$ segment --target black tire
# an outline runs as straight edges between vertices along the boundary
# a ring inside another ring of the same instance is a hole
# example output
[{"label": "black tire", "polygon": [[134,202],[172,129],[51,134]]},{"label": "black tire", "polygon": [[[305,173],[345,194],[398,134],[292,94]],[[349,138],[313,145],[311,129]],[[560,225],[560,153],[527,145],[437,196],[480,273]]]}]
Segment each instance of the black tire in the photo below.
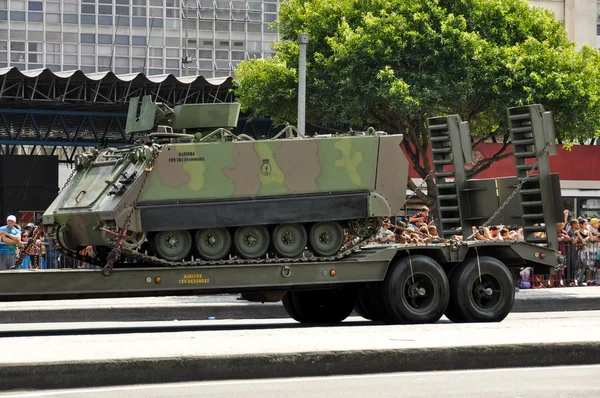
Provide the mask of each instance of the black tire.
[{"label": "black tire", "polygon": [[[454,308],[451,300],[450,300],[444,314],[451,322],[455,323],[459,323],[464,322],[464,318],[460,315],[460,311],[457,312]],[[452,297],[453,293],[457,288],[457,283],[455,275],[456,275],[456,270],[460,268],[462,264],[458,264],[452,268],[448,276],[449,283],[450,289],[450,296]]]},{"label": "black tire", "polygon": [[292,292],[288,291],[284,296],[282,300],[282,304],[283,304],[285,310],[289,316],[297,321],[302,323],[306,322],[306,321],[297,310],[295,307],[291,296]]},{"label": "black tire", "polygon": [[287,293],[283,300],[284,307],[291,317],[301,323],[337,323],[342,321],[348,317],[352,312],[354,308],[356,300],[356,294],[354,290],[344,288],[340,289],[301,291],[291,291]]},{"label": "black tire", "polygon": [[[500,322],[509,314],[513,306],[515,293],[513,278],[509,270],[502,261],[492,257],[482,256],[479,260],[481,271],[481,284],[479,280],[478,262],[476,257],[468,259],[456,269],[452,276],[451,287],[450,305],[461,322]],[[488,287],[491,291],[485,292]]]},{"label": "black tire", "polygon": [[368,320],[373,320],[373,317],[363,300],[361,300],[364,291],[359,291],[361,292],[358,292],[356,301],[354,309],[357,313],[360,316]]},{"label": "black tire", "polygon": [[381,283],[371,285],[357,293],[357,301],[355,309],[359,315],[366,319],[374,321],[382,321],[387,318],[380,295]]},{"label": "black tire", "polygon": [[381,298],[388,317],[385,321],[389,323],[412,324],[436,323],[441,317],[448,306],[450,292],[448,279],[442,267],[434,259],[424,255],[413,255],[404,257],[396,261],[391,265],[381,288]]}]

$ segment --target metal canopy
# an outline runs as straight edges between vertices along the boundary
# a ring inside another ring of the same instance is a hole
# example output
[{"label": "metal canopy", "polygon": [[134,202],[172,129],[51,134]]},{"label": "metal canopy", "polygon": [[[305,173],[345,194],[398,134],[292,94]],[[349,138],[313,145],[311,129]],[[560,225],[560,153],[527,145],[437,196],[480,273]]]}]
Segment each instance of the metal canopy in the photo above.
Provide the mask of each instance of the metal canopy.
[{"label": "metal canopy", "polygon": [[104,141],[113,146],[128,144],[134,140],[133,135],[127,136],[124,131],[129,98],[151,94],[154,101],[164,103],[171,107],[179,104],[194,103],[233,102],[233,97],[230,89],[233,84],[232,78],[205,78],[201,76],[177,77],[171,74],[150,76],[140,73],[117,75],[111,72],[102,72],[87,74],[79,70],[55,72],[45,69],[21,71],[14,67],[0,68],[0,154],[55,154],[60,147],[61,161],[70,162],[78,148],[97,145]]}]

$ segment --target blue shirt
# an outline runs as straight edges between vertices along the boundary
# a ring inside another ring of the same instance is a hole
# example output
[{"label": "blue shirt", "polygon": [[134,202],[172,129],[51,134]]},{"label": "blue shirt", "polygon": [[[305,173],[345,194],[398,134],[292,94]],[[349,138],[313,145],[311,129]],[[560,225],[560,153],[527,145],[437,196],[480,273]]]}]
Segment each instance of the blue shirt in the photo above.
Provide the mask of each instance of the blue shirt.
[{"label": "blue shirt", "polygon": [[[0,255],[3,254],[16,254],[16,244],[8,244],[4,242],[0,242]],[[6,231],[6,233],[15,236],[21,237],[21,232],[18,228],[14,227],[13,228],[9,228],[5,225],[6,226],[0,227],[0,231]]]}]

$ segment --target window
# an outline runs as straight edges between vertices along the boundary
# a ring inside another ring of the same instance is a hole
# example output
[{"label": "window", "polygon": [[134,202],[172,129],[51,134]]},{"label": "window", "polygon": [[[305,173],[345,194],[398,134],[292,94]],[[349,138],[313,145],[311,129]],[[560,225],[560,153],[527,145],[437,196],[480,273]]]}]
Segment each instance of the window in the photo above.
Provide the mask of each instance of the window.
[{"label": "window", "polygon": [[97,43],[100,44],[112,44],[112,35],[104,34],[98,34],[98,38]]},{"label": "window", "polygon": [[115,60],[115,65],[119,67],[128,67],[129,65],[129,59],[124,57],[116,57]]},{"label": "window", "polygon": [[128,45],[129,45],[130,42],[129,37],[130,36],[118,35],[115,38],[115,44]]},{"label": "window", "polygon": [[218,50],[216,51],[215,52],[215,59],[221,59],[225,60],[229,59],[229,53],[228,51]]},{"label": "window", "polygon": [[93,66],[96,64],[96,60],[95,56],[81,56],[81,63],[82,65]]},{"label": "window", "polygon": [[113,17],[111,16],[98,16],[98,25],[105,25],[112,26],[113,24]]},{"label": "window", "polygon": [[25,21],[25,12],[19,11],[10,11],[10,20],[15,21]]},{"label": "window", "polygon": [[76,44],[63,44],[63,49],[64,53],[69,54],[77,54],[78,52],[78,45]]},{"label": "window", "polygon": [[23,42],[12,42],[11,41],[10,46],[11,51],[25,51],[25,43]]},{"label": "window", "polygon": [[130,12],[129,7],[121,6],[116,6],[115,9],[115,15],[129,16],[130,14]]},{"label": "window", "polygon": [[81,15],[81,22],[82,24],[86,24],[95,25],[96,23],[96,16],[94,15]]},{"label": "window", "polygon": [[132,36],[132,45],[136,45],[145,46],[146,44],[146,38],[143,36]]},{"label": "window", "polygon": [[28,42],[28,51],[31,52],[42,52],[42,43]]},{"label": "window", "polygon": [[152,57],[162,57],[163,55],[163,50],[164,49],[160,48],[151,47],[149,50],[149,55]]},{"label": "window", "polygon": [[115,48],[115,54],[118,55],[127,55],[127,57],[130,53],[130,48],[128,47],[118,46],[116,47]]},{"label": "window", "polygon": [[147,25],[147,19],[145,18],[139,18],[133,17],[132,20],[132,26],[142,27],[146,27]]},{"label": "window", "polygon": [[149,61],[149,66],[152,67],[161,67],[163,66],[163,62],[162,58],[150,58]]},{"label": "window", "polygon": [[96,47],[93,45],[81,45],[81,53],[84,54],[95,54],[96,52]]},{"label": "window", "polygon": [[167,48],[166,51],[166,55],[167,57],[178,58],[179,56],[179,49],[169,48]]},{"label": "window", "polygon": [[90,14],[95,14],[96,12],[96,10],[95,5],[90,5],[82,4],[81,7],[81,13]]},{"label": "window", "polygon": [[99,6],[98,7],[98,14],[111,15],[113,14],[112,6],[107,6],[101,5]]},{"label": "window", "polygon": [[60,53],[61,48],[61,44],[57,43],[47,43],[45,44],[46,50],[46,52],[53,53]]},{"label": "window", "polygon": [[33,11],[43,11],[43,3],[41,2],[28,1],[28,10]]},{"label": "window", "polygon": [[25,10],[25,2],[23,1],[15,0],[11,0],[10,2],[11,6],[11,10]]},{"label": "window", "polygon": [[111,63],[111,57],[109,56],[99,56],[98,59],[98,66],[109,66]]},{"label": "window", "polygon": [[138,7],[133,7],[132,10],[132,16],[146,16],[146,8]]},{"label": "window", "polygon": [[212,59],[213,57],[213,51],[211,50],[199,50],[199,58],[202,59]]},{"label": "window", "polygon": [[61,56],[58,54],[46,54],[46,63],[59,64],[61,63]]},{"label": "window", "polygon": [[229,32],[230,28],[229,27],[229,22],[216,21],[215,26],[215,30],[221,32]]},{"label": "window", "polygon": [[60,11],[60,4],[58,3],[46,3],[46,12],[55,12],[59,13]]},{"label": "window", "polygon": [[213,22],[211,21],[199,21],[199,30],[203,30],[212,31],[213,29]]},{"label": "window", "polygon": [[93,34],[84,34],[82,33],[80,37],[81,37],[81,43],[95,43],[95,35]]},{"label": "window", "polygon": [[51,24],[60,24],[61,22],[61,16],[60,14],[52,13],[46,13],[46,22],[50,23]]},{"label": "window", "polygon": [[76,14],[63,14],[63,23],[72,24],[78,24],[79,22],[79,16]]},{"label": "window", "polygon": [[27,14],[27,20],[31,22],[44,22],[44,14],[43,14],[40,12],[31,12]]},{"label": "window", "polygon": [[64,55],[64,63],[67,64],[77,65],[77,58],[79,58],[75,55]]}]

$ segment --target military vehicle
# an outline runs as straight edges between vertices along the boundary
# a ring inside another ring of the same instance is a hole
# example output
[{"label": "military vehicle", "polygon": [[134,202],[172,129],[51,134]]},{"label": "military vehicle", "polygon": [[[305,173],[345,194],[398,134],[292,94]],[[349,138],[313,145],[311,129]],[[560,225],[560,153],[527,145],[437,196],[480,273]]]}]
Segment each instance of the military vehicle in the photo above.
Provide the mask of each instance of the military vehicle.
[{"label": "military vehicle", "polygon": [[112,239],[126,231],[125,247],[148,253],[157,260],[174,262],[195,261],[213,262],[235,258],[257,260],[269,255],[284,258],[306,257],[306,247],[314,257],[330,257],[340,253],[348,233],[366,242],[377,233],[381,219],[397,213],[404,203],[408,163],[400,147],[401,137],[370,129],[366,132],[315,136],[299,136],[293,127],[288,127],[272,139],[254,139],[246,135],[234,135],[231,131],[237,124],[240,108],[238,103],[190,104],[178,105],[172,109],[146,97],[131,99],[126,127],[126,133],[154,131],[131,147],[106,148],[77,156],[75,174],[42,217],[44,225],[62,249],[75,253],[91,244],[99,261],[106,261]]},{"label": "military vehicle", "polygon": [[[404,201],[408,165],[399,147],[402,137],[373,131],[318,137],[296,136],[289,127],[277,139],[256,139],[230,134],[240,109],[235,105],[184,105],[171,110],[146,98],[140,102],[132,100],[127,126],[129,132],[158,130],[127,148],[107,148],[77,157],[76,172],[42,219],[56,248],[68,256],[99,265],[98,269],[82,270],[5,271],[0,278],[0,300],[20,300],[240,293],[249,301],[281,301],[290,316],[300,322],[341,322],[355,310],[365,318],[391,323],[433,323],[444,315],[454,322],[499,322],[507,316],[514,304],[515,278],[522,267],[533,267],[536,274],[551,274],[563,259],[557,251],[556,223],[561,217],[559,176],[550,173],[548,157],[556,151],[551,114],[538,104],[507,109],[507,115],[516,171],[515,176],[495,179],[467,179],[464,164],[472,162],[469,126],[456,115],[433,117],[427,120],[439,213],[435,215],[444,240],[433,244],[369,244],[380,218],[395,213]],[[492,224],[522,225],[524,241],[477,241],[471,229]],[[77,252],[86,245],[95,247],[96,259]],[[192,249],[200,254],[192,261]]]}]

